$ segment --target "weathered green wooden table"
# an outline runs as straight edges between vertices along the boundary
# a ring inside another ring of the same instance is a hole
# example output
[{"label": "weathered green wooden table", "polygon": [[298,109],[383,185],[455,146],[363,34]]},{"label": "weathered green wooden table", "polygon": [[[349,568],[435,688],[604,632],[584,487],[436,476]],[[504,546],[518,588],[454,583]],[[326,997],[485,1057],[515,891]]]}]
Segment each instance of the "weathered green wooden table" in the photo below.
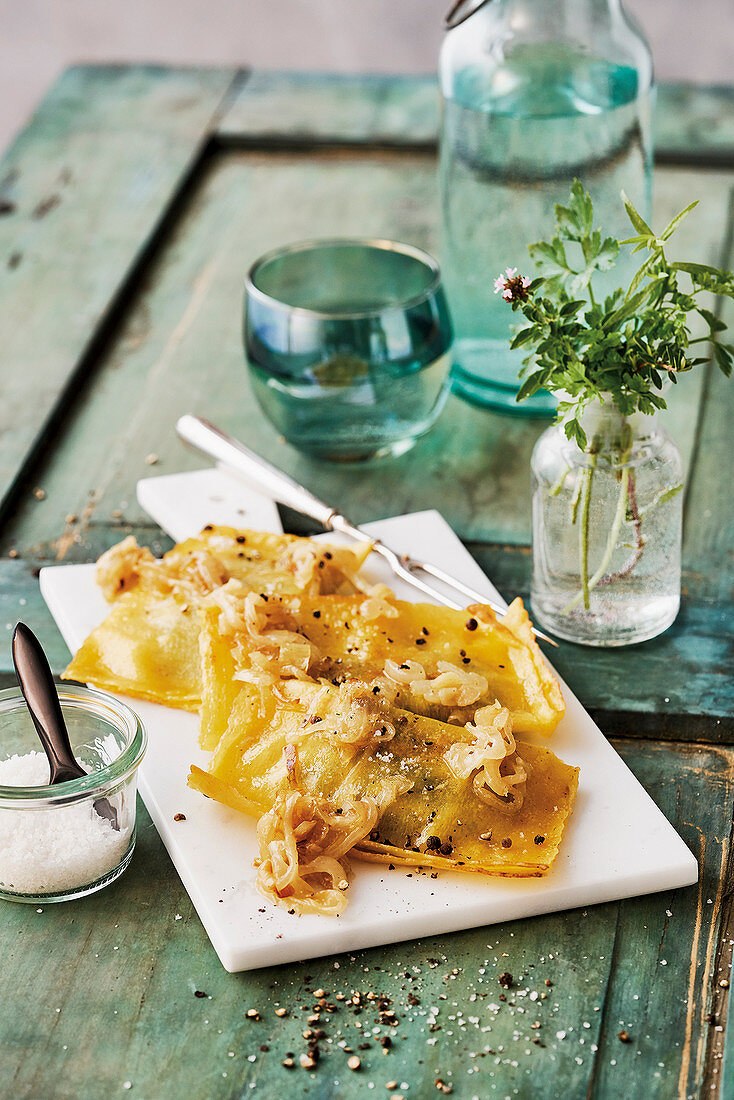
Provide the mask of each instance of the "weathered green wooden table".
[{"label": "weathered green wooden table", "polygon": [[[277,1097],[432,1096],[438,1086],[458,1097],[734,1097],[734,1024],[726,1024],[733,930],[729,873],[734,782],[733,601],[734,500],[731,485],[734,386],[704,371],[678,388],[669,420],[686,456],[685,602],[677,624],[662,638],[627,651],[598,652],[563,645],[556,665],[700,859],[700,885],[690,889],[246,975],[224,973],[143,808],[139,846],[131,868],[115,887],[78,903],[34,909],[0,902],[0,1094],[80,1098],[130,1092],[139,1098]],[[134,482],[146,473],[179,471],[198,463],[177,444],[172,425],[185,410],[207,415],[361,521],[424,507],[438,507],[505,593],[525,592],[528,579],[528,459],[541,425],[482,413],[452,398],[439,424],[409,455],[371,470],[312,464],[285,446],[261,419],[247,386],[240,341],[242,278],[251,260],[268,248],[305,236],[380,234],[435,248],[436,91],[430,80],[353,79],[135,67],[73,68],[60,81],[0,165],[0,423],[0,632],[0,681],[10,684],[9,630],[20,616],[37,629],[59,670],[68,654],[38,595],[37,568],[47,562],[88,561],[129,531],[156,548],[168,543],[135,504]],[[734,96],[730,90],[665,88],[658,98],[657,222],[694,195],[704,202],[680,231],[681,248],[704,261],[733,264]],[[320,1064],[311,1072],[297,1066],[318,987],[337,1011],[324,1014]],[[371,1036],[378,1012],[368,993],[389,997],[398,1020],[389,1050]],[[361,1069],[349,1070],[347,1047],[359,1053]],[[497,982],[505,970],[514,976],[510,990]],[[281,1066],[290,1051],[297,1067]]]}]

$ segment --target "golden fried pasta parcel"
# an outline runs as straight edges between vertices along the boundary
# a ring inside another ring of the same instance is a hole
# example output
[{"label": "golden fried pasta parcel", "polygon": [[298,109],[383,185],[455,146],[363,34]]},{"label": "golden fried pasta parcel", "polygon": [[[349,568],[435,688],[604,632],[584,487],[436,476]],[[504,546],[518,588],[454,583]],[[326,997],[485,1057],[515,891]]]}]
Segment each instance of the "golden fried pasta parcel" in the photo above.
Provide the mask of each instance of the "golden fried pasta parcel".
[{"label": "golden fried pasta parcel", "polygon": [[201,697],[199,642],[200,609],[203,598],[233,579],[246,591],[316,595],[330,592],[351,594],[359,590],[356,575],[370,549],[369,545],[344,548],[293,536],[223,527],[206,527],[200,535],[176,545],[159,560],[131,536],[105,553],[97,564],[97,580],[112,608],[104,622],[89,635],[63,674],[63,678],[95,683],[99,687],[183,709],[198,710]]},{"label": "golden fried pasta parcel", "polygon": [[221,740],[206,772],[192,767],[189,785],[234,808],[261,817],[258,880],[264,894],[298,912],[341,912],[349,876],[347,852],[362,859],[500,876],[523,877],[545,875],[556,856],[576,792],[579,770],[564,763],[546,748],[515,741],[509,711],[498,703],[478,709],[474,722],[459,726],[399,709],[373,692],[374,685],[351,679],[337,686],[293,680],[284,682],[265,697],[252,690],[237,699],[228,734]]},{"label": "golden fried pasta parcel", "polygon": [[376,689],[398,706],[422,715],[463,724],[471,719],[478,708],[498,701],[509,710],[516,733],[551,735],[566,710],[560,688],[537,647],[527,614],[519,598],[501,619],[483,604],[461,612],[437,606],[399,601],[386,589],[366,595],[341,597],[260,596],[232,583],[219,589],[206,601],[201,634],[202,678],[201,747],[213,749],[226,730],[234,700],[248,683],[267,692],[283,678],[295,677],[336,683],[349,676],[376,682]]},{"label": "golden fried pasta parcel", "polygon": [[398,600],[385,585],[368,586],[358,573],[371,547],[334,547],[320,541],[224,527],[210,527],[157,559],[129,537],[99,560],[96,577],[111,607],[108,616],[85,641],[63,676],[190,711],[201,708],[201,745],[213,753],[207,770],[192,767],[189,783],[200,792],[257,819],[259,889],[267,898],[295,913],[340,914],[346,905],[350,858],[498,876],[544,876],[555,860],[575,797],[579,772],[544,747],[521,739],[551,735],[565,711],[561,689],[539,651],[523,603],[517,599],[501,617],[482,604],[460,611]]}]

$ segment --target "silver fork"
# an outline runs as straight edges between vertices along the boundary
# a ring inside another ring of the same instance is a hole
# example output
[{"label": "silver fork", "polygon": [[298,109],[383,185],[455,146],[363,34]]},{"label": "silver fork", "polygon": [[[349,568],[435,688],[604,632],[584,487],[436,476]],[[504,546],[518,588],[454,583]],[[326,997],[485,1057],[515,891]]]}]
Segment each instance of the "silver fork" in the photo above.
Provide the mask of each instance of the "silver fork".
[{"label": "silver fork", "polygon": [[[289,476],[239,442],[205,420],[191,415],[184,415],[177,421],[177,432],[186,443],[217,461],[234,470],[258,490],[264,490],[272,499],[320,522],[323,526],[363,543],[370,543],[373,550],[387,562],[394,574],[418,591],[453,609],[462,609],[464,605],[450,598],[421,578],[420,573],[431,577],[461,596],[489,606],[500,616],[507,610],[432,564],[399,554],[352,523],[337,510],[324,503]],[[535,637],[557,647],[557,642],[533,627]]]}]

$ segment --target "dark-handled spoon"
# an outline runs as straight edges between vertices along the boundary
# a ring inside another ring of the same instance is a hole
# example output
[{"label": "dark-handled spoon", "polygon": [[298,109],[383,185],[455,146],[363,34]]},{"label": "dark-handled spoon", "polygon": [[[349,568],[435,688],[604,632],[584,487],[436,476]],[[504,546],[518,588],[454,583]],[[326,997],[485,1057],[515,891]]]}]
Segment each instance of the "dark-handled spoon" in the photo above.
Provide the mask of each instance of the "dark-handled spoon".
[{"label": "dark-handled spoon", "polygon": [[[53,785],[84,776],[88,773],[80,766],[74,757],[60,704],[56,687],[47,658],[36,636],[26,624],[18,622],[14,630],[12,641],[12,656],[18,680],[36,730],[49,762],[50,770],[49,784]],[[117,811],[105,797],[94,800],[93,806],[98,815],[108,820],[114,830],[119,830]]]}]

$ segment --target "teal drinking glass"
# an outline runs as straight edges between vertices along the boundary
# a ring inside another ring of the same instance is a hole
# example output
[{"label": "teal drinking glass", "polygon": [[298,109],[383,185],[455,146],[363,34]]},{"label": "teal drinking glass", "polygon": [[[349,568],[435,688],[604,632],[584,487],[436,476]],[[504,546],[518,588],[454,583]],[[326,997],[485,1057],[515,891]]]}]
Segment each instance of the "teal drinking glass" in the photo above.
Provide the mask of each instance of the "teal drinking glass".
[{"label": "teal drinking glass", "polygon": [[428,254],[412,246],[381,240],[325,240],[300,243],[270,252],[253,265],[246,279],[244,341],[254,393],[264,413],[291,445],[315,457],[339,461],[357,461],[406,451],[434,422],[446,400],[452,330],[437,263]]}]

